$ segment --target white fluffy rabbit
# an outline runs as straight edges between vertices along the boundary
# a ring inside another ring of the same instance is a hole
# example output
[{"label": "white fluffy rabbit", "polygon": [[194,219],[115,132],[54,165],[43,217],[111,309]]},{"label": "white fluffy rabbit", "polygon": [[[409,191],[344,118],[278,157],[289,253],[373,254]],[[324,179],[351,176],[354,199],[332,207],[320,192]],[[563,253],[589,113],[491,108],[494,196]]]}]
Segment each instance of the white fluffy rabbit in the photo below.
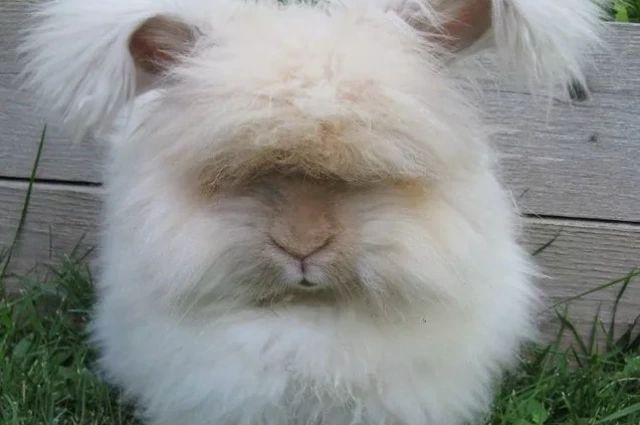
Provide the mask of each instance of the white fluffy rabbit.
[{"label": "white fluffy rabbit", "polygon": [[102,353],[100,364],[108,380],[136,402],[147,423],[155,425],[455,425],[476,419],[489,407],[494,383],[517,356],[520,345],[535,334],[534,314],[538,299],[527,254],[517,244],[519,221],[509,195],[496,177],[495,156],[478,113],[454,78],[452,62],[485,45],[495,48],[504,65],[538,87],[583,81],[583,61],[600,39],[601,5],[587,0],[352,0],[281,4],[274,0],[50,0],[36,7],[23,47],[26,83],[40,102],[79,136],[90,133],[110,142],[98,299],[92,331]]}]

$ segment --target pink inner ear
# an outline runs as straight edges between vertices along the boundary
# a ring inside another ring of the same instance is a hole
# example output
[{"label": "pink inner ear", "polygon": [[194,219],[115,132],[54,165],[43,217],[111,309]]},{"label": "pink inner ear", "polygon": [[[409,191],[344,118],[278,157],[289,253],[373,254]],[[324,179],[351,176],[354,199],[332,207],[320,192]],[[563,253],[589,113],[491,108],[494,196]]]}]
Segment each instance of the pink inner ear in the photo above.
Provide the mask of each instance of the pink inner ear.
[{"label": "pink inner ear", "polygon": [[443,26],[442,31],[447,38],[444,41],[444,45],[451,50],[460,50],[465,48],[477,41],[491,26],[492,22],[491,4],[491,0],[468,0],[467,4],[461,7],[456,11],[454,19],[448,22]]},{"label": "pink inner ear", "polygon": [[195,40],[195,32],[194,28],[184,23],[168,17],[158,16],[147,20],[132,34],[129,44],[129,49],[136,64],[142,71],[152,74],[161,73],[177,62],[183,55],[187,54]]}]

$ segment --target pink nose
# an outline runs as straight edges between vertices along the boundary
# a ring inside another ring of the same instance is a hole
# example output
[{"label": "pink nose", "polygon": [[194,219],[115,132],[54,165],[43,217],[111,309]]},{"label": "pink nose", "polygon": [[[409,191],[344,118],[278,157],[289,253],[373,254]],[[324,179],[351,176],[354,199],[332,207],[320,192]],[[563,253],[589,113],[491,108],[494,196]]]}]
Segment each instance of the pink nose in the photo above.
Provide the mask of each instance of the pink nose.
[{"label": "pink nose", "polygon": [[294,258],[303,259],[325,248],[337,234],[335,217],[319,206],[311,202],[303,203],[299,201],[295,204],[291,204],[283,208],[280,215],[274,220],[269,230],[269,235],[273,244]]},{"label": "pink nose", "polygon": [[335,200],[332,192],[324,187],[302,182],[290,182],[280,189],[281,200],[280,198],[268,231],[272,244],[288,255],[301,261],[301,268],[305,268],[304,259],[326,248],[338,234],[340,229],[334,207]]},{"label": "pink nose", "polygon": [[[271,234],[271,242],[282,251],[295,258],[303,260],[326,247],[331,241],[331,235],[323,235],[323,237],[310,237],[302,239],[295,239],[284,237],[276,237]],[[304,260],[301,264],[304,270]]]}]

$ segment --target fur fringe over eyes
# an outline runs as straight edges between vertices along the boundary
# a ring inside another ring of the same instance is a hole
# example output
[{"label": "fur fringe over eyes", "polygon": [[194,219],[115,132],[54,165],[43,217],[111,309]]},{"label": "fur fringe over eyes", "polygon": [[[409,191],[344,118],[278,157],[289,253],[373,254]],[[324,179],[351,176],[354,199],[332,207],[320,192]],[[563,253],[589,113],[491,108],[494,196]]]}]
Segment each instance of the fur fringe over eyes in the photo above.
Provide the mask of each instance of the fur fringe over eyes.
[{"label": "fur fringe over eyes", "polygon": [[[34,93],[41,107],[56,119],[62,118],[66,128],[81,138],[87,131],[97,133],[108,130],[123,111],[144,88],[143,81],[150,80],[159,88],[166,84],[159,75],[149,76],[143,62],[131,56],[131,35],[148,20],[160,16],[168,16],[189,26],[200,36],[189,51],[173,52],[176,66],[180,63],[182,54],[197,55],[198,50],[222,41],[215,27],[229,24],[235,9],[249,7],[266,9],[282,7],[277,0],[265,0],[252,3],[227,0],[49,0],[35,6],[34,22],[28,26],[21,49],[25,62],[23,79],[25,87]],[[464,57],[476,47],[492,46],[497,49],[503,68],[524,77],[533,89],[541,87],[565,89],[571,81],[584,82],[583,69],[589,54],[600,43],[604,0],[479,0],[490,4],[492,26],[481,39],[457,40],[461,45],[473,47],[450,53],[456,58]],[[449,24],[459,18],[456,14],[473,2],[469,0],[321,0],[312,6],[297,6],[322,8],[329,14],[339,14],[349,10],[378,8],[390,12],[408,23],[426,38],[437,40],[437,34],[460,39],[483,31],[448,33]]]}]

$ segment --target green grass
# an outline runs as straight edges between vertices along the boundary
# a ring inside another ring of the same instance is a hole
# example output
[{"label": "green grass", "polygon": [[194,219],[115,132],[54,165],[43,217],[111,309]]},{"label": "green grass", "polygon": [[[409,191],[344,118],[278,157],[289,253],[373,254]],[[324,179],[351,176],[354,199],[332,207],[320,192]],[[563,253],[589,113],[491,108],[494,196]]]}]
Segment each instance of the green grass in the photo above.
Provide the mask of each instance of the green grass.
[{"label": "green grass", "polygon": [[0,402],[0,425],[101,424],[108,425],[131,424],[127,411],[119,404],[116,394],[102,383],[94,371],[94,349],[86,341],[85,328],[92,299],[90,280],[78,265],[71,262],[53,273],[54,277],[49,285],[30,281],[31,287],[27,292],[16,297],[5,297],[0,300],[0,377],[1,381]]},{"label": "green grass", "polygon": [[640,23],[640,0],[614,0],[612,8],[611,13],[615,20],[619,22],[632,23]]},{"label": "green grass", "polygon": [[[91,280],[85,269],[74,261],[67,260],[65,266],[53,273],[53,278],[47,283],[28,281],[30,288],[18,297],[0,299],[0,376],[2,380],[0,395],[0,425],[41,425],[58,424],[114,425],[134,424],[129,409],[120,403],[117,394],[102,383],[94,371],[95,350],[86,340],[85,328],[93,298]],[[575,348],[561,349],[558,344],[529,347],[520,369],[505,379],[496,398],[494,412],[484,425],[640,425],[640,339],[629,332],[615,338],[607,326],[598,332],[604,336],[605,348],[598,352],[590,336],[576,339]],[[633,279],[620,280],[621,293]],[[572,328],[569,320],[560,315],[567,329]],[[594,333],[602,327],[602,323],[594,322]]]}]

